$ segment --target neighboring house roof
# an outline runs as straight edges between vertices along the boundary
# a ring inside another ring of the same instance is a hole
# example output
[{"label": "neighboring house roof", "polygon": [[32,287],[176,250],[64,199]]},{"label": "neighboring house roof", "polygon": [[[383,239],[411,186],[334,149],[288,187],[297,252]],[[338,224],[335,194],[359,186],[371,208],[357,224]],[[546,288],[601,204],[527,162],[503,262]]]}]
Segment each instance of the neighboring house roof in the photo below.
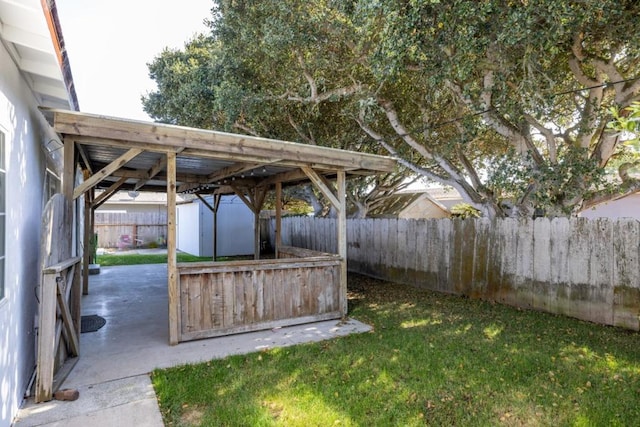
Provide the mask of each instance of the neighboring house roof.
[{"label": "neighboring house roof", "polygon": [[[120,191],[109,198],[104,204],[109,205],[138,204],[136,205],[158,205],[167,206],[167,193],[145,192],[137,192],[136,196],[134,192]],[[177,203],[181,203],[190,201],[196,196],[189,195],[177,194],[176,198]],[[103,191],[96,191],[96,196],[99,196]]]},{"label": "neighboring house roof", "polygon": [[370,211],[368,216],[372,217],[389,218],[411,218],[415,219],[424,218],[445,218],[451,215],[450,209],[454,206],[464,202],[458,191],[450,187],[435,187],[422,190],[404,191],[397,193],[388,199],[384,206]]},{"label": "neighboring house roof", "polygon": [[68,58],[54,0],[0,0],[0,39],[21,72],[40,105],[55,108],[70,108],[77,111],[79,108]]},{"label": "neighboring house roof", "polygon": [[635,193],[606,202],[601,203],[591,208],[586,209],[578,214],[578,216],[591,219],[602,218],[616,219],[623,218],[634,218],[640,220],[640,192]]},{"label": "neighboring house roof", "polygon": [[436,187],[434,188],[427,188],[425,191],[434,199],[444,206],[449,210],[454,206],[464,202],[464,200],[457,190],[452,187]]},{"label": "neighboring house roof", "polygon": [[407,191],[405,192],[400,192],[388,198],[384,206],[371,210],[367,215],[371,217],[388,218],[410,218],[414,219],[427,218],[443,218],[451,216],[449,210],[443,205],[433,198],[426,191]]}]

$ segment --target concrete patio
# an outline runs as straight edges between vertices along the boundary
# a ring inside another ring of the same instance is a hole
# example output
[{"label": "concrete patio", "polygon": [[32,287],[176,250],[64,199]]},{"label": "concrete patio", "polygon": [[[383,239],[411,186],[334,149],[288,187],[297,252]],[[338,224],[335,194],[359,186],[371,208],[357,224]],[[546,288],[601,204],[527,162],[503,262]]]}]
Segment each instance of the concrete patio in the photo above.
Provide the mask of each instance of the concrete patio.
[{"label": "concrete patio", "polygon": [[32,398],[28,399],[14,423],[15,427],[40,426],[159,426],[163,425],[149,373],[154,369],[204,361],[276,347],[323,340],[354,333],[367,332],[371,327],[354,320],[344,322],[330,321],[183,343],[176,346],[168,346],[168,317],[167,268],[165,264],[117,267],[102,267],[99,275],[91,276],[89,294],[82,299],[82,315],[96,314],[106,319],[106,324],[99,331],[81,334],[81,357],[61,388],[74,388],[80,391],[80,398],[74,402],[57,401],[35,404]]}]

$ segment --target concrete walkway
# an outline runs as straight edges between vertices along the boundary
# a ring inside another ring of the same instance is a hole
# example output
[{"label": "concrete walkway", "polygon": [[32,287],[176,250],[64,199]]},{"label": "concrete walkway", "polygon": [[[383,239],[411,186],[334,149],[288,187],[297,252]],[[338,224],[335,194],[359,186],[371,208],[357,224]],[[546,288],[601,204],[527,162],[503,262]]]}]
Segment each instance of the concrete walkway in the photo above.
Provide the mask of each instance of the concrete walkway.
[{"label": "concrete walkway", "polygon": [[269,348],[323,340],[354,333],[367,332],[371,327],[354,320],[344,322],[330,321],[184,343],[174,346],[168,346],[167,268],[165,264],[118,267],[102,267],[100,275],[91,276],[88,296],[83,297],[83,315],[96,314],[106,319],[106,325],[96,332],[81,334],[81,358],[61,388],[77,388],[81,397],[73,402],[53,401],[36,405],[30,398],[19,413],[14,427],[41,426],[163,426],[162,421],[149,374],[154,368],[162,368],[226,357],[230,355],[247,353]]}]

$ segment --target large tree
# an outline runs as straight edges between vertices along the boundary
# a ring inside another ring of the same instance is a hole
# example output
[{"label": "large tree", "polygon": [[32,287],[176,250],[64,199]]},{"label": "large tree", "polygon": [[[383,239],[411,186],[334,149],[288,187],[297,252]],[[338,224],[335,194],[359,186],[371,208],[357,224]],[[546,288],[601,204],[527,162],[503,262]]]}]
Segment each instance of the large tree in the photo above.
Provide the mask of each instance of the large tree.
[{"label": "large tree", "polygon": [[[308,40],[320,37],[329,40],[321,27],[312,35],[313,25],[296,29],[297,33],[290,39],[278,32],[283,30],[281,19],[286,19],[286,5],[275,2],[256,3],[251,12],[241,4],[236,5],[238,10],[221,7],[221,13],[211,22],[212,35],[199,37],[187,43],[183,50],[164,50],[149,65],[151,79],[156,81],[158,89],[144,96],[142,100],[146,112],[157,121],[225,130],[336,148],[386,154],[383,148],[364,133],[350,115],[345,113],[340,94],[323,94],[319,100],[296,95],[298,85],[311,85],[314,93],[323,89],[321,84],[303,71],[304,57],[313,54],[301,46],[295,46],[302,32]],[[406,187],[413,181],[406,169],[399,168],[394,172],[381,177],[353,179],[348,183],[348,197],[351,216],[364,217],[368,210],[378,205],[395,192]],[[317,214],[333,215],[333,210],[309,187],[291,190],[290,194],[310,203]],[[309,43],[305,46],[313,50],[319,49],[315,43]],[[300,3],[297,12],[307,13]],[[323,67],[332,68],[325,61]]]},{"label": "large tree", "polygon": [[[635,1],[466,1],[355,0],[338,2],[327,0],[265,2],[220,0],[211,22],[213,43],[220,52],[214,55],[216,116],[224,119],[224,125],[263,135],[374,152],[383,148],[414,173],[457,188],[466,200],[488,217],[531,213],[536,207],[551,215],[569,215],[598,201],[639,190],[624,134],[608,125],[612,111],[624,111],[640,95],[640,30],[637,25],[640,7]],[[615,162],[620,172],[614,181],[606,174]]]},{"label": "large tree", "polygon": [[[500,213],[502,200],[507,199],[518,212],[530,212],[533,207],[539,207],[554,215],[575,213],[593,202],[620,195],[606,186],[605,168],[612,158],[625,150],[620,133],[606,127],[610,119],[609,107],[625,108],[640,97],[640,29],[637,24],[640,12],[640,4],[635,1],[480,1],[414,2],[382,0],[363,6],[363,27],[376,44],[371,57],[381,81],[385,82],[410,78],[422,81],[434,93],[445,92],[464,114],[449,126],[458,126],[458,144],[462,155],[456,158],[433,144],[433,132],[437,127],[407,110],[407,99],[394,90],[375,96],[378,116],[361,124],[374,137],[384,139],[391,134],[389,128],[407,144],[432,161],[430,168],[463,193],[469,202],[491,215]],[[508,144],[507,152],[500,143],[482,163],[467,159],[465,147],[479,137],[481,144],[494,144],[477,130],[492,133],[491,139]],[[640,186],[629,178],[629,164],[622,164],[616,186],[626,192],[638,191]],[[441,113],[439,123],[444,123],[457,117]],[[387,127],[381,127],[380,116],[387,117]],[[415,100],[424,109],[426,98]]]}]

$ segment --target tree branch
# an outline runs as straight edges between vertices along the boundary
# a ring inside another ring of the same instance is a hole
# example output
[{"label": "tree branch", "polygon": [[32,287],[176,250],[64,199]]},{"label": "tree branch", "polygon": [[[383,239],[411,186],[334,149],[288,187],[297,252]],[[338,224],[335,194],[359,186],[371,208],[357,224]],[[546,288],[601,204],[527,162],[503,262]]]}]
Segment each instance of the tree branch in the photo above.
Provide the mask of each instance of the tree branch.
[{"label": "tree branch", "polygon": [[543,135],[546,141],[549,154],[549,159],[551,164],[557,164],[557,148],[556,137],[551,130],[545,127],[532,116],[528,114],[523,114],[526,121]]},{"label": "tree branch", "polygon": [[238,122],[233,123],[233,127],[243,131],[248,134],[254,136],[258,137],[260,136],[256,130],[248,126]]},{"label": "tree branch", "polygon": [[299,136],[302,139],[308,144],[313,145],[317,145],[317,144],[314,138],[309,136],[304,132],[300,128],[290,115],[286,115],[289,123]]},{"label": "tree branch", "polygon": [[582,42],[585,34],[580,33],[573,36],[572,52],[574,57],[569,59],[568,63],[571,70],[580,84],[587,87],[593,86],[603,83],[600,81],[592,79],[585,74],[579,64],[586,59],[582,46]]}]

